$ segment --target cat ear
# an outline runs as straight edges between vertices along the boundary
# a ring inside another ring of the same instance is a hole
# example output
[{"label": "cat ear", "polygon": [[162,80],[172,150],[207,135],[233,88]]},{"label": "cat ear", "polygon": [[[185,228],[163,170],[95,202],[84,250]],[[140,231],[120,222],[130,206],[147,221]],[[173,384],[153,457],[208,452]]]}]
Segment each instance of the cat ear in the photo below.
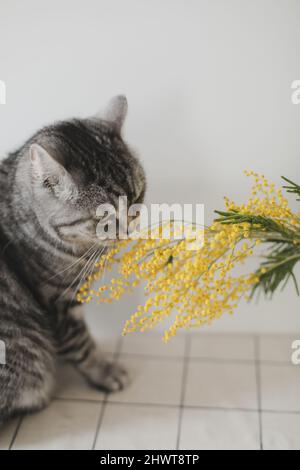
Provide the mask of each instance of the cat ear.
[{"label": "cat ear", "polygon": [[64,167],[53,158],[44,148],[37,144],[32,144],[30,147],[29,152],[33,178],[41,184],[46,189],[52,192],[56,196],[65,200],[69,199],[74,195],[75,187],[71,177]]},{"label": "cat ear", "polygon": [[127,98],[123,95],[119,95],[112,98],[109,102],[104,112],[99,112],[96,117],[111,122],[119,133],[121,130],[127,114],[128,107]]}]

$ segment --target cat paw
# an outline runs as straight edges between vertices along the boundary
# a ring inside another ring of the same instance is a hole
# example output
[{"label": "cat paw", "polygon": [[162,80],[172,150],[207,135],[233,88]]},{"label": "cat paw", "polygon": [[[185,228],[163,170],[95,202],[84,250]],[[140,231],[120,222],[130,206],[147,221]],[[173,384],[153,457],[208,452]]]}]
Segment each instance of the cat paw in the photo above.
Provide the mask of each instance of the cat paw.
[{"label": "cat paw", "polygon": [[107,361],[102,361],[96,366],[95,366],[85,374],[88,381],[92,385],[97,388],[105,391],[110,393],[119,391],[125,388],[130,382],[128,374],[126,370],[119,364]]}]

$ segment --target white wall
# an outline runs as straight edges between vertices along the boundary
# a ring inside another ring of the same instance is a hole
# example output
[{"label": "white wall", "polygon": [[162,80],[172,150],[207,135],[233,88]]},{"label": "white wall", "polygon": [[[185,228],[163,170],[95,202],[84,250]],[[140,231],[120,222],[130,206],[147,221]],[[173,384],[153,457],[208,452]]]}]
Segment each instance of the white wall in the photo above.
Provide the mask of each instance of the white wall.
[{"label": "white wall", "polygon": [[[158,202],[200,202],[206,205],[207,222],[211,219],[212,209],[222,207],[222,196],[226,194],[238,199],[245,198],[249,191],[242,172],[246,167],[262,172],[278,183],[281,174],[300,180],[300,106],[291,105],[291,81],[300,78],[300,0],[57,0],[46,2],[35,0],[0,0],[0,78],[7,84],[7,104],[0,106],[0,154],[15,147],[43,124],[73,115],[86,116],[95,112],[115,93],[125,93],[129,99],[130,111],[126,128],[127,139],[138,150],[147,170],[149,181],[148,200]],[[291,289],[277,296],[273,303],[260,302],[258,307],[241,307],[238,316],[220,321],[213,329],[256,331],[300,331],[300,315],[299,300]],[[124,318],[129,314],[120,304]]]}]

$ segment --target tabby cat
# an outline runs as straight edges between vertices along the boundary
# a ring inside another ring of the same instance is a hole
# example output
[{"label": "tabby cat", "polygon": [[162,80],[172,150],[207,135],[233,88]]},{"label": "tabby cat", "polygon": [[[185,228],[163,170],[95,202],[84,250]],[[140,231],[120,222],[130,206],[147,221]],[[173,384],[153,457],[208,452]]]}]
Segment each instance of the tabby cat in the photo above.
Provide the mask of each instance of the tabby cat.
[{"label": "tabby cat", "polygon": [[6,346],[6,363],[0,366],[0,421],[3,422],[15,415],[42,409],[49,402],[55,381],[56,362],[59,357],[73,364],[91,385],[110,392],[123,388],[128,380],[126,372],[121,366],[108,362],[90,334],[83,318],[82,308],[74,298],[77,283],[105,248],[105,241],[100,244],[96,234],[96,227],[99,222],[95,211],[102,202],[117,205],[119,196],[127,196],[129,204],[143,202],[145,190],[145,174],[139,162],[122,139],[121,130],[127,111],[126,97],[118,96],[113,98],[104,113],[87,119],[75,119],[56,123],[39,131],[20,148],[1,162],[0,169],[0,342]]}]

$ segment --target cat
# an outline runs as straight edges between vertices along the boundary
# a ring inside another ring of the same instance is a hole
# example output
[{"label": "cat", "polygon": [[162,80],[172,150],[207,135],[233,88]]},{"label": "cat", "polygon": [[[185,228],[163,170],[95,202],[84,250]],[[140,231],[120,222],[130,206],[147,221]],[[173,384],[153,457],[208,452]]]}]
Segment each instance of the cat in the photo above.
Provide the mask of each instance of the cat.
[{"label": "cat", "polygon": [[143,202],[146,188],[145,174],[140,162],[122,139],[122,126],[127,113],[127,99],[123,96],[117,96],[111,100],[105,112],[88,119],[76,119],[59,122],[41,129],[20,148],[1,162],[0,169],[0,339],[6,350],[6,364],[0,365],[0,421],[4,422],[15,415],[42,410],[50,401],[55,381],[57,359],[61,358],[74,366],[91,385],[108,392],[120,391],[128,382],[128,376],[122,366],[111,363],[104,356],[89,332],[83,317],[83,309],[76,299],[76,284],[86,272],[105,248],[105,241],[100,243],[95,231],[97,225],[96,208],[103,203],[117,204],[119,196],[127,196],[129,205]]}]

